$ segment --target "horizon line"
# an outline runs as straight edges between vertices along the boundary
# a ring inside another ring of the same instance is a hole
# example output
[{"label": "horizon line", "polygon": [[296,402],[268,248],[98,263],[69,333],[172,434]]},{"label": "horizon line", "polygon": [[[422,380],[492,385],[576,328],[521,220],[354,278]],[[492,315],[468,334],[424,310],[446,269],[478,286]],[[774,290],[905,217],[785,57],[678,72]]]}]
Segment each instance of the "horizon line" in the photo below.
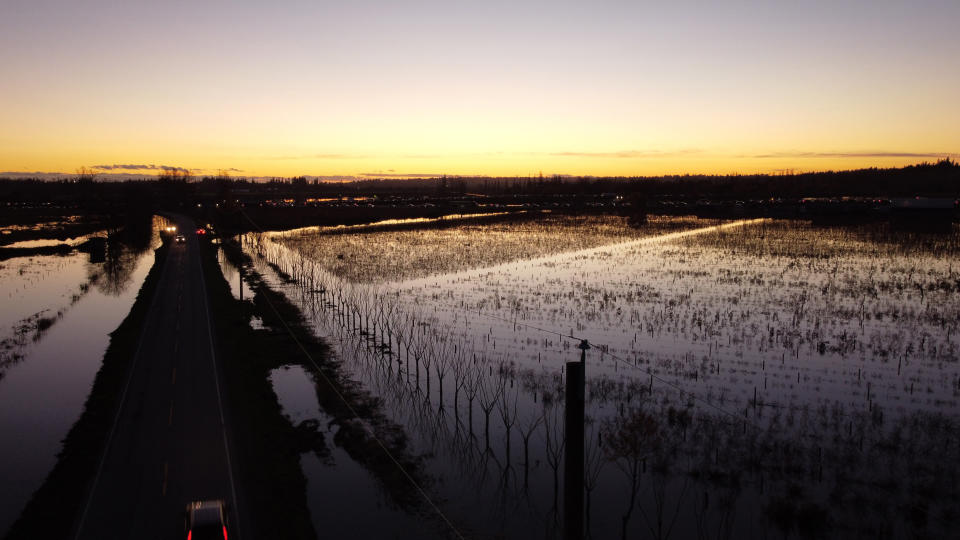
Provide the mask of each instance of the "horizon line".
[{"label": "horizon line", "polygon": [[[845,169],[815,169],[803,170],[789,167],[770,170],[766,172],[679,172],[658,174],[612,175],[554,173],[546,174],[541,172],[524,174],[504,175],[440,173],[366,173],[335,175],[302,174],[285,176],[275,175],[227,175],[226,177],[235,180],[268,181],[273,180],[288,180],[301,178],[331,182],[389,180],[422,180],[451,178],[474,179],[581,179],[633,179],[696,176],[720,177],[759,176],[796,176],[808,174],[837,173],[870,170],[892,170],[948,162],[956,164],[955,160],[960,154],[944,153],[935,161],[923,161],[900,166],[884,167],[877,165]],[[165,170],[185,171],[192,179],[217,178],[218,174],[189,174],[190,169],[163,166],[149,169],[159,171],[155,173],[109,172],[84,171],[71,173],[52,171],[0,171],[0,179],[13,180],[37,179],[42,180],[60,180],[80,177],[86,175],[96,178],[101,177],[105,180],[145,180],[158,179]],[[223,171],[239,172],[239,169],[219,169]]]}]

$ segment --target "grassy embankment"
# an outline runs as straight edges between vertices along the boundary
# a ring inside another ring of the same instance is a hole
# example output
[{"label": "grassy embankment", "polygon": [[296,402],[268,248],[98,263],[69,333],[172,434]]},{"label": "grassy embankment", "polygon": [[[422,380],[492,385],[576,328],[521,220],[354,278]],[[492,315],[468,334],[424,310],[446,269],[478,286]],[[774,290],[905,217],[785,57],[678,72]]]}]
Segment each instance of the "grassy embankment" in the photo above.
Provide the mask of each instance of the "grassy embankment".
[{"label": "grassy embankment", "polygon": [[110,342],[81,415],[66,436],[56,464],[42,485],[34,494],[6,536],[7,540],[45,538],[49,539],[68,538],[74,523],[73,517],[78,515],[86,498],[87,488],[96,470],[104,442],[111,427],[126,376],[128,366],[133,357],[167,254],[167,245],[163,244],[156,252],[155,262],[144,281],[130,312],[117,329],[110,334]]}]

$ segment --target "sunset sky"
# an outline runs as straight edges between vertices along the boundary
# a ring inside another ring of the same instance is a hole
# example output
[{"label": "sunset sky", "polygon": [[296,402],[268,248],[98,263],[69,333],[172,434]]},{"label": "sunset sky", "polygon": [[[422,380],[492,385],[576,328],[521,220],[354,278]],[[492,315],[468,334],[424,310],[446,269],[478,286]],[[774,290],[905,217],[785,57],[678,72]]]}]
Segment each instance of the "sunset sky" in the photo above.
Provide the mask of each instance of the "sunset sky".
[{"label": "sunset sky", "polygon": [[3,0],[0,11],[0,172],[73,172],[82,166],[106,172],[156,173],[158,166],[182,167],[203,175],[225,169],[238,176],[347,175],[613,175],[801,171],[901,165],[960,155],[960,1],[735,1],[714,3],[675,1],[383,1],[163,1]]}]

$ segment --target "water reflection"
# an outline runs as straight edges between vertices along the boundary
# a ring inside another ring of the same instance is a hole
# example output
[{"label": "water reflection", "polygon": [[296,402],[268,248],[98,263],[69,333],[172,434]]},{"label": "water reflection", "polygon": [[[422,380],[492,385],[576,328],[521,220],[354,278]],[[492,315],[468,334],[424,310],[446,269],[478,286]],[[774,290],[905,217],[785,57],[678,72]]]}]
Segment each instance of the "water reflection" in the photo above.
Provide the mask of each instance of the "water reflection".
[{"label": "water reflection", "polygon": [[[563,362],[576,356],[575,334],[599,345],[588,358],[588,486],[590,535],[599,538],[640,535],[688,537],[791,535],[822,537],[853,531],[868,537],[909,529],[932,537],[945,532],[957,494],[956,471],[960,378],[956,361],[958,243],[956,233],[913,243],[891,232],[892,241],[841,228],[811,230],[806,223],[764,221],[710,229],[387,285],[371,286],[336,278],[311,262],[311,253],[328,247],[325,240],[296,253],[271,242],[253,243],[263,258],[256,268],[303,309],[319,333],[330,340],[345,369],[384,402],[392,420],[405,427],[414,450],[424,456],[446,510],[460,525],[505,537],[555,536],[562,521],[557,509],[566,439],[562,428]],[[901,516],[896,508],[919,508],[917,516]]]},{"label": "water reflection", "polygon": [[122,294],[133,280],[133,271],[137,262],[151,246],[151,242],[158,233],[163,218],[158,218],[157,227],[145,227],[138,221],[110,235],[107,239],[102,263],[97,265],[92,254],[90,273],[102,272],[103,279],[96,281],[98,289],[103,293],[116,296]]},{"label": "water reflection", "polygon": [[432,537],[423,522],[397,508],[374,478],[337,443],[340,429],[335,420],[320,409],[314,389],[316,382],[301,366],[286,366],[271,371],[270,379],[284,413],[295,426],[315,428],[321,441],[327,441],[321,447],[301,454],[301,465],[307,480],[307,499],[315,529],[330,538],[391,538]]},{"label": "water reflection", "polygon": [[76,251],[65,256],[34,256],[9,259],[0,263],[0,294],[6,297],[0,306],[0,430],[5,440],[17,443],[0,445],[0,536],[13,523],[29,497],[39,486],[54,464],[61,441],[80,413],[109,341],[109,335],[128,313],[142,282],[153,262],[153,248],[160,244],[156,226],[160,220],[154,220],[144,243],[143,235],[124,245],[117,237],[115,250],[101,263],[91,262],[89,253]]}]

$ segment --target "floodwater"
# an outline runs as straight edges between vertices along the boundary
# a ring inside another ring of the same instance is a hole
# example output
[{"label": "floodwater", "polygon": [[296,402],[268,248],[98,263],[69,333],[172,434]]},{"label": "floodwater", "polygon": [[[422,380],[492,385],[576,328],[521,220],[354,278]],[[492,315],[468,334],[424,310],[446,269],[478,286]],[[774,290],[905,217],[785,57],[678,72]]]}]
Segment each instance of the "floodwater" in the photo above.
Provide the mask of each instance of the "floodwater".
[{"label": "floodwater", "polygon": [[284,413],[294,425],[309,420],[318,421],[328,452],[321,455],[315,452],[301,454],[301,465],[307,480],[307,500],[315,528],[321,536],[332,538],[366,538],[399,539],[424,536],[424,522],[397,509],[378,486],[376,480],[341,448],[333,443],[338,428],[319,407],[314,393],[315,381],[301,366],[286,366],[272,371],[270,379]]},{"label": "floodwater", "polygon": [[155,222],[153,236],[148,249],[136,250],[118,245],[108,250],[103,262],[92,262],[89,254],[74,252],[65,256],[37,256],[16,258],[0,261],[0,429],[4,443],[0,447],[0,535],[6,531],[55,464],[62,440],[79,416],[109,342],[109,335],[129,312],[138,291],[154,260],[153,250],[158,244]]},{"label": "floodwater", "polygon": [[[808,223],[760,221],[736,223],[396,282],[353,283],[304,262],[307,256],[330,260],[323,238],[299,253],[270,240],[259,244],[254,267],[301,308],[351,376],[383,401],[385,414],[404,428],[412,450],[422,457],[431,476],[429,495],[458,530],[471,536],[554,537],[562,530],[564,363],[578,359],[581,338],[594,345],[587,355],[587,451],[588,537],[647,536],[661,537],[944,537],[955,526],[960,452],[960,368],[956,333],[960,324],[960,234],[917,236],[877,229],[815,228]],[[268,260],[299,281],[291,285],[273,275]],[[307,461],[303,467],[312,484],[325,481]],[[303,384],[283,391],[302,398],[312,391]],[[424,240],[438,261],[445,251]]]}]

